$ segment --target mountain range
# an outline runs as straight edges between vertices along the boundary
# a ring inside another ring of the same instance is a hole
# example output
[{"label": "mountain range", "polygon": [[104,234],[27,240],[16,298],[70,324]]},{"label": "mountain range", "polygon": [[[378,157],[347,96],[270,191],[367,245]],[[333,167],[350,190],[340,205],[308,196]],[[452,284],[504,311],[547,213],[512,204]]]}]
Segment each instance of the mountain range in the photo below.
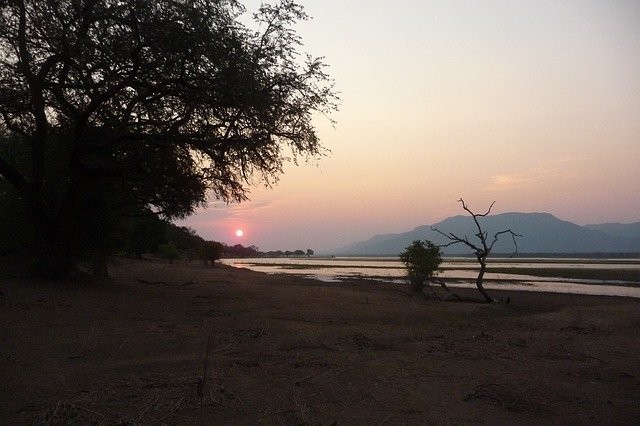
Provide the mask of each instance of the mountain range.
[{"label": "mountain range", "polygon": [[[508,229],[521,236],[516,239],[518,253],[543,254],[640,253],[640,222],[629,224],[611,223],[587,225],[583,226],[559,219],[548,213],[522,213],[512,212],[478,218],[483,230],[487,231],[490,241],[495,233]],[[377,235],[365,241],[357,242],[334,250],[331,254],[351,256],[395,256],[402,252],[412,241],[426,239],[440,245],[447,244],[448,240],[431,228],[436,228],[444,233],[452,233],[460,237],[468,237],[473,244],[477,241],[475,225],[471,216],[460,215],[448,218],[433,225],[423,225],[405,233]],[[511,254],[516,250],[511,236],[502,234],[491,251],[495,254]],[[472,254],[469,248],[462,243],[443,248],[443,254],[455,255]]]}]

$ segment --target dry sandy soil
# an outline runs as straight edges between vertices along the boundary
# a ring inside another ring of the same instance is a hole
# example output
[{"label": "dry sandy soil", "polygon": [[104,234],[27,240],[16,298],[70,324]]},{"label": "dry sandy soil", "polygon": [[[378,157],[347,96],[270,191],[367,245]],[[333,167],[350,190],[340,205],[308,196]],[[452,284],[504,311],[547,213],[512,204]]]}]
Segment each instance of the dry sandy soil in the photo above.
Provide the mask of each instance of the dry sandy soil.
[{"label": "dry sandy soil", "polygon": [[9,424],[307,424],[640,424],[640,299],[527,293],[495,293],[499,297],[511,296],[511,303],[487,305],[414,299],[391,284],[359,282],[333,284],[293,277],[273,276],[225,267],[210,268],[119,259],[111,268],[112,281],[81,280],[62,284],[2,279],[0,302],[0,424]]}]

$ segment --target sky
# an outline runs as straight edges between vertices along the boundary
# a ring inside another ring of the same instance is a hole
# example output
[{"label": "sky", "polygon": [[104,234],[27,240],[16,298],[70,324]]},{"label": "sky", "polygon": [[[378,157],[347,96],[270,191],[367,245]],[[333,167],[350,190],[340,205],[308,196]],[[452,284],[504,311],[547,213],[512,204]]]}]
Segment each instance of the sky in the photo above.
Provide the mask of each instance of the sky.
[{"label": "sky", "polygon": [[[228,205],[216,200],[178,224],[193,227],[202,237],[230,244],[256,245],[262,250],[312,249],[323,253],[378,234],[403,232],[464,213],[457,200],[462,197],[473,211],[484,212],[494,200],[493,212],[547,212],[576,224],[640,222],[640,1],[519,0],[483,1],[442,0],[299,0],[312,19],[295,27],[304,42],[303,52],[323,57],[341,98],[339,111],[331,116],[336,124],[319,115],[314,122],[322,144],[331,151],[329,156],[307,164],[288,164],[276,187],[252,186],[249,202]],[[243,1],[249,11],[258,9],[259,0]],[[242,238],[235,235],[237,228],[244,231]]]}]

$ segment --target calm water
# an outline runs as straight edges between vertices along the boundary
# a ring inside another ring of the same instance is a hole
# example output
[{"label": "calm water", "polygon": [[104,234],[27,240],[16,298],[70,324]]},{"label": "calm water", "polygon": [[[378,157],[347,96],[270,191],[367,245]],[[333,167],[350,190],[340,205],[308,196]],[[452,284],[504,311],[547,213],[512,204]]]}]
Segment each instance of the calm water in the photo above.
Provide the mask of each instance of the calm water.
[{"label": "calm water", "polygon": [[[640,259],[601,260],[589,259],[496,259],[488,263],[490,267],[512,267],[516,273],[485,273],[485,288],[490,289],[507,289],[511,290],[621,296],[640,298],[640,283],[632,284],[618,281],[543,277],[532,275],[517,274],[517,269],[578,268],[585,270],[631,270],[640,271]],[[271,274],[292,274],[305,276],[329,282],[341,281],[350,278],[368,278],[378,280],[403,282],[405,271],[401,262],[396,258],[294,258],[228,259],[223,259],[223,263],[236,267],[240,267]],[[444,260],[441,266],[448,269],[438,275],[443,278],[447,278],[451,287],[474,287],[472,280],[477,276],[477,264],[474,259],[454,258]]]}]

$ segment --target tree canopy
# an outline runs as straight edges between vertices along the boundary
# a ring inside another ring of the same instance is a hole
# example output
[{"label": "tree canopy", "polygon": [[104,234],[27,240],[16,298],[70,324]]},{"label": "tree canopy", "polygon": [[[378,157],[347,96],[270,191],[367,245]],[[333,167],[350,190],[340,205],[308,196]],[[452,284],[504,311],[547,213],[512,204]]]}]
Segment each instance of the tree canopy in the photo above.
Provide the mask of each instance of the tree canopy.
[{"label": "tree canopy", "polygon": [[24,245],[35,257],[43,275],[64,275],[76,260],[87,254],[109,251],[123,217],[157,214],[167,218],[184,217],[206,203],[208,196],[227,201],[246,201],[249,185],[259,180],[269,185],[276,181],[287,158],[316,158],[324,153],[311,121],[314,114],[330,112],[336,108],[336,94],[321,58],[300,55],[301,41],[292,26],[307,17],[302,8],[291,0],[261,6],[251,27],[242,23],[243,6],[235,0],[75,0],[41,1],[9,0],[0,4],[0,191],[6,195],[0,203],[0,215],[23,212]]}]

